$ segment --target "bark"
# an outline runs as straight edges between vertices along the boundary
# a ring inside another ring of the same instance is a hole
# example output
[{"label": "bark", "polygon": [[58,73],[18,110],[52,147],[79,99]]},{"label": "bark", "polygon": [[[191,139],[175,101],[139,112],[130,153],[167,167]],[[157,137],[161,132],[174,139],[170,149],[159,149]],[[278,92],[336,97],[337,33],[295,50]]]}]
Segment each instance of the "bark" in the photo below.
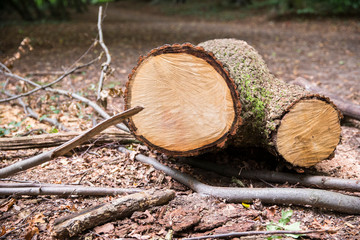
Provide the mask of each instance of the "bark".
[{"label": "bark", "polygon": [[95,187],[88,187],[72,185],[48,184],[27,183],[13,184],[7,183],[9,184],[0,184],[0,195],[27,195],[31,196],[46,195],[58,195],[65,196],[72,195],[95,196],[104,196],[125,194],[141,192],[144,190],[138,189],[115,188]]},{"label": "bark", "polygon": [[130,216],[134,211],[143,211],[152,206],[156,206],[164,204],[168,202],[174,198],[175,192],[171,190],[167,190],[157,191],[152,190],[130,195],[116,199],[110,203],[97,206],[91,209],[86,210],[76,214],[75,216],[69,216],[63,219],[60,219],[55,222],[52,231],[52,236],[59,239],[63,239],[75,236],[86,230],[113,220]]},{"label": "bark", "polygon": [[138,139],[154,149],[173,156],[193,156],[217,148],[223,148],[225,143],[237,146],[257,146],[264,147],[274,154],[281,156],[287,161],[297,166],[309,167],[324,159],[331,157],[340,140],[340,122],[341,114],[333,103],[328,98],[308,92],[301,87],[288,84],[274,77],[270,72],[262,58],[255,49],[243,41],[232,39],[219,39],[208,41],[195,46],[189,44],[165,46],[153,50],[145,57],[141,57],[129,78],[125,95],[126,108],[136,105],[145,106],[145,111],[129,120],[129,127]]},{"label": "bark", "polygon": [[[221,198],[231,202],[250,202],[256,199],[268,204],[278,204],[310,206],[329,210],[333,210],[338,212],[352,214],[360,214],[360,198],[339,193],[324,190],[299,188],[244,188],[226,187],[210,186],[202,183],[188,175],[159,163],[156,159],[139,154],[136,154],[135,159],[147,164],[151,164],[154,168],[163,172],[196,192],[203,194]],[[122,147],[118,149],[124,153],[130,153],[133,152]]]},{"label": "bark", "polygon": [[[22,137],[0,138],[0,150],[17,150],[21,149],[44,148],[58,146],[75,137],[79,135],[79,132],[66,132],[68,133],[46,134],[38,135]],[[126,133],[106,131],[100,135],[92,138],[88,140],[89,143],[100,144],[115,142],[125,144],[134,142],[135,140],[131,135]]]}]

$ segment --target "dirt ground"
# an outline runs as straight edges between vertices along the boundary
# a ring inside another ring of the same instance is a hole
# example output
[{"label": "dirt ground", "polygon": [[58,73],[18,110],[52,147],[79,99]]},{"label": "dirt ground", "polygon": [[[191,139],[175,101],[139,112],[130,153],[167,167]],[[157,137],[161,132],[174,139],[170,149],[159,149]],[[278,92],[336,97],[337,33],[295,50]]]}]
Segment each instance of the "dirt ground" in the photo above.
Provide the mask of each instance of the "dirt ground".
[{"label": "dirt ground", "polygon": [[[189,42],[196,44],[213,38],[236,38],[244,40],[257,49],[264,58],[273,74],[288,82],[300,76],[310,80],[328,91],[356,104],[360,104],[360,21],[348,19],[294,19],[275,21],[265,16],[257,15],[231,21],[211,21],[191,17],[162,15],[156,7],[147,5],[135,7],[123,2],[115,2],[108,6],[103,26],[104,40],[112,56],[113,76],[105,81],[105,88],[123,87],[131,70],[136,64],[138,57],[153,48],[165,44]],[[176,198],[167,205],[151,208],[144,212],[135,212],[131,217],[111,222],[85,232],[78,239],[111,239],[120,238],[153,239],[164,238],[172,232],[174,238],[178,238],[239,231],[264,230],[270,221],[278,221],[281,217],[281,210],[294,210],[291,223],[299,222],[302,230],[331,228],[338,229],[334,234],[309,234],[303,239],[359,239],[360,216],[341,214],[308,207],[292,206],[266,205],[256,202],[250,205],[229,203],[222,200],[197,194],[150,166],[133,160],[117,151],[118,142],[98,146],[94,144],[81,148],[68,155],[15,175],[11,180],[34,181],[45,183],[80,184],[88,186],[125,187],[148,189],[170,188],[176,191]],[[73,16],[72,22],[25,23],[9,21],[1,25],[0,54],[1,62],[13,55],[24,37],[29,37],[34,50],[23,54],[13,65],[12,71],[22,76],[27,76],[38,82],[49,82],[55,78],[53,74],[37,75],[33,73],[64,70],[73,64],[89,47],[97,36],[97,6],[92,6],[87,13]],[[50,230],[55,219],[101,203],[110,202],[114,197],[45,196],[35,197],[11,197],[0,199],[0,222],[3,233],[11,231],[7,239],[32,239],[51,239]],[[342,140],[333,159],[324,161],[309,169],[305,169],[305,173],[355,179],[360,179],[360,129],[352,126],[342,126]],[[92,109],[82,104],[63,96],[52,96],[40,93],[26,100],[40,116],[45,114],[58,119],[69,129],[79,131],[90,127],[95,116]],[[293,170],[279,167],[278,160],[265,152],[248,149],[242,149],[202,156],[206,159],[239,168],[278,170],[292,172]],[[53,131],[51,126],[30,118],[23,120],[26,116],[22,108],[13,102],[0,105],[0,128],[12,128],[5,138],[40,129],[46,132]],[[96,88],[100,73],[101,62],[63,80],[56,87],[74,91],[95,100]],[[194,176],[204,183],[220,186],[238,186],[236,180],[190,166],[181,161],[158,154],[150,153],[163,163]],[[0,151],[1,167],[42,152],[47,149],[33,149],[14,151]],[[112,114],[123,111],[122,98],[111,98],[108,103],[108,113]],[[240,179],[246,187],[270,187],[266,182]],[[81,62],[90,60],[102,51],[96,46]],[[20,83],[14,81],[9,83],[9,89],[16,90]],[[300,187],[285,183],[273,185],[280,187]],[[1,83],[5,83],[5,78],[0,76]],[[20,89],[27,87],[21,84]]]}]

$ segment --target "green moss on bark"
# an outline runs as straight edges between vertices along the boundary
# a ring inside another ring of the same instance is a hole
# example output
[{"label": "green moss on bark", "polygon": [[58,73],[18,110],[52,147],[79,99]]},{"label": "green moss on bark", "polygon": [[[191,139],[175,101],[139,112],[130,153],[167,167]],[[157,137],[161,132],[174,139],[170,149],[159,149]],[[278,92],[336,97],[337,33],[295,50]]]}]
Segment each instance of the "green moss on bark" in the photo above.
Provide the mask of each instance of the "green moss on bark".
[{"label": "green moss on bark", "polygon": [[242,106],[241,116],[243,120],[243,125],[239,129],[234,139],[234,145],[246,145],[273,146],[272,134],[276,129],[281,118],[292,103],[309,94],[301,87],[289,85],[273,76],[262,58],[254,48],[249,45],[244,41],[233,39],[217,39],[204,42],[197,45],[202,47],[207,51],[213,53],[216,58],[221,62],[236,84],[240,95],[240,99]]}]

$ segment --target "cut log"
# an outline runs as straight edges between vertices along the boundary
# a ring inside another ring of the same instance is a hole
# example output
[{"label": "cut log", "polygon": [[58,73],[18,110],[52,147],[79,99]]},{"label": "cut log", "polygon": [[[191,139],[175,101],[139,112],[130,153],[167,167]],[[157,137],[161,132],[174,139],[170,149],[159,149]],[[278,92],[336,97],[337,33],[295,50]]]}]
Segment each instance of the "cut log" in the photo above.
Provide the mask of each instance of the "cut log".
[{"label": "cut log", "polygon": [[340,139],[340,122],[341,114],[333,103],[326,97],[307,92],[304,88],[287,84],[271,74],[262,58],[255,49],[243,41],[232,39],[219,39],[205,42],[195,46],[189,44],[165,46],[152,50],[146,57],[142,57],[129,76],[125,97],[126,109],[139,104],[146,109],[132,118],[127,122],[131,130],[138,139],[153,148],[174,156],[192,156],[218,147],[223,148],[225,143],[237,146],[262,146],[294,165],[308,167],[332,155]]}]

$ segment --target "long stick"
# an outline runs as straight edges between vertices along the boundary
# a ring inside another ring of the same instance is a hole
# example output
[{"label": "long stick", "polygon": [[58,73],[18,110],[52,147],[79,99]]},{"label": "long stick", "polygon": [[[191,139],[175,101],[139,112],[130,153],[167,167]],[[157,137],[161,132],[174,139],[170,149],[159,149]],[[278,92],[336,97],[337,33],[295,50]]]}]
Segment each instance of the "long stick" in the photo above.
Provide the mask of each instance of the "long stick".
[{"label": "long stick", "polygon": [[1,169],[0,170],[0,178],[2,178],[10,176],[17,172],[22,171],[41,164],[66,153],[77,146],[85,142],[89,139],[102,131],[112,125],[116,123],[124,121],[125,119],[134,115],[141,111],[143,108],[138,106],[123,112],[112,117],[100,123],[91,129],[76,137],[54,149],[51,150],[30,158],[16,163]]},{"label": "long stick", "polygon": [[348,179],[344,179],[331,177],[321,176],[315,176],[300,174],[295,174],[261,170],[245,170],[239,171],[239,169],[232,168],[231,166],[218,164],[207,161],[203,161],[198,159],[190,159],[185,161],[191,165],[196,167],[212,171],[225,176],[232,176],[244,178],[249,179],[260,180],[258,179],[264,180],[268,182],[276,182],[283,183],[287,182],[291,184],[299,184],[303,186],[307,186],[311,187],[343,190],[355,192],[360,192],[360,180]]},{"label": "long stick", "polygon": [[214,238],[218,239],[222,238],[239,237],[245,236],[266,235],[278,235],[293,234],[300,235],[314,233],[333,233],[336,231],[334,230],[317,230],[297,231],[291,231],[279,230],[277,231],[256,231],[238,232],[234,232],[222,234],[210,235],[203,236],[197,237],[184,238],[183,240],[196,240]]},{"label": "long stick", "polygon": [[[314,189],[286,188],[245,188],[223,187],[210,186],[202,183],[188,175],[161,164],[156,159],[139,154],[134,157],[139,161],[152,165],[156,169],[162,171],[181,183],[187,186],[196,192],[225,199],[230,202],[241,202],[252,201],[259,198],[262,202],[272,204],[293,204],[306,206],[307,205],[320,208],[324,208],[329,210],[333,210],[344,213],[356,214],[360,214],[360,198],[329,191]],[[120,146],[119,150],[124,153],[130,153],[133,152]]]},{"label": "long stick", "polygon": [[90,187],[71,185],[52,184],[34,183],[23,184],[1,184],[0,189],[0,195],[27,195],[31,196],[46,195],[73,195],[96,196],[102,196],[115,195],[127,193],[136,193],[145,191],[141,189],[129,188],[131,189],[123,188],[116,188],[94,187]]}]

